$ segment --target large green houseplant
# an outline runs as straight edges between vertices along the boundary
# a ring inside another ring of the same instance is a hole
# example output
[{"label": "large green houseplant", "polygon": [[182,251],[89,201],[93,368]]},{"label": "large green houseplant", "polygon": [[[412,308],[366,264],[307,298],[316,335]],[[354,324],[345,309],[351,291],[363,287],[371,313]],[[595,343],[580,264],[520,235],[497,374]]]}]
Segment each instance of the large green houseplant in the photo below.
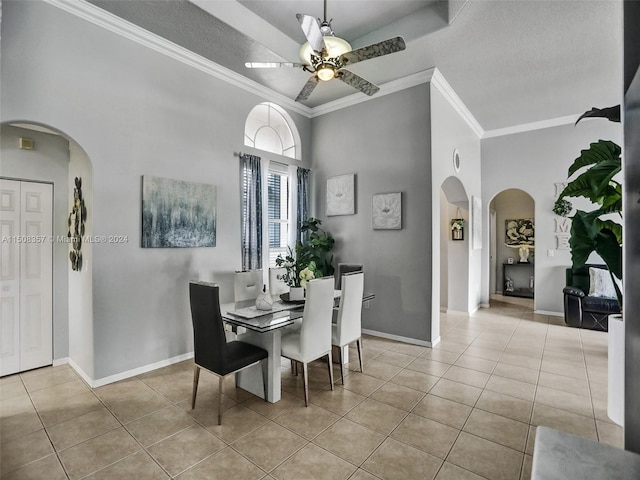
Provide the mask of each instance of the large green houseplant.
[{"label": "large green houseplant", "polygon": [[331,275],[335,272],[332,264],[333,256],[332,252],[335,241],[331,235],[320,227],[322,222],[315,218],[311,217],[301,223],[301,230],[304,240],[295,245],[295,256],[290,247],[286,256],[278,255],[275,262],[278,267],[287,268],[287,273],[282,277],[286,284],[293,287],[303,285],[306,280]]},{"label": "large green houseplant", "polygon": [[[621,147],[609,140],[600,140],[591,144],[589,148],[581,151],[580,155],[568,169],[568,179],[578,174],[563,190],[556,201],[553,210],[558,215],[567,216],[574,209],[565,197],[584,197],[597,206],[591,211],[576,210],[572,217],[569,244],[571,251],[573,268],[579,268],[585,265],[591,253],[596,252],[602,259],[610,272],[619,302],[622,307],[622,293],[614,277],[622,281],[622,225],[611,218],[611,214],[618,215],[622,220],[622,184],[615,179],[621,169]],[[620,105],[603,109],[594,108],[581,116],[576,123],[585,118],[602,117],[615,122],[620,122]]]}]

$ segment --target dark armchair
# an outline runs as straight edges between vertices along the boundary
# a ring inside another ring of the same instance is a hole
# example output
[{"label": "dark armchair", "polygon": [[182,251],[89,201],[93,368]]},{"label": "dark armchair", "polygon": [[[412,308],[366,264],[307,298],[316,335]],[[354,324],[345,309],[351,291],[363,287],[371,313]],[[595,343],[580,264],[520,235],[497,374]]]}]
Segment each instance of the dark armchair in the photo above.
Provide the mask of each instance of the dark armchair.
[{"label": "dark armchair", "polygon": [[262,361],[265,398],[267,398],[266,383],[267,379],[266,368],[267,351],[259,347],[239,341],[227,342],[219,302],[219,289],[218,285],[201,282],[190,282],[189,287],[191,309],[194,333],[194,349],[195,365],[192,398],[192,409],[195,408],[196,397],[200,371],[201,367],[219,377],[218,408],[218,424],[221,425],[222,411],[222,394],[224,377]]},{"label": "dark armchair", "polygon": [[563,290],[564,300],[564,311],[565,323],[570,326],[602,331],[608,331],[608,315],[620,313],[620,308],[617,299],[589,296],[590,282],[589,267],[607,269],[604,265],[587,264],[583,267],[576,269],[566,268],[566,286]]}]

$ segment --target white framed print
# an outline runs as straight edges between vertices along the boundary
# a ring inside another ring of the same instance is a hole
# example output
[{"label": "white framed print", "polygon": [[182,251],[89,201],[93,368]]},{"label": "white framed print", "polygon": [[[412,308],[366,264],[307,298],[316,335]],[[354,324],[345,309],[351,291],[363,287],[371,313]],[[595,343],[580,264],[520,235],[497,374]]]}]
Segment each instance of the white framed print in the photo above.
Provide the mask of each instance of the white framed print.
[{"label": "white framed print", "polygon": [[346,175],[335,176],[327,179],[326,204],[326,216],[351,215],[355,214],[355,174],[344,174]]},{"label": "white framed print", "polygon": [[387,193],[385,194],[374,194],[372,201],[372,222],[374,230],[383,229],[402,229],[402,197],[401,193]]}]

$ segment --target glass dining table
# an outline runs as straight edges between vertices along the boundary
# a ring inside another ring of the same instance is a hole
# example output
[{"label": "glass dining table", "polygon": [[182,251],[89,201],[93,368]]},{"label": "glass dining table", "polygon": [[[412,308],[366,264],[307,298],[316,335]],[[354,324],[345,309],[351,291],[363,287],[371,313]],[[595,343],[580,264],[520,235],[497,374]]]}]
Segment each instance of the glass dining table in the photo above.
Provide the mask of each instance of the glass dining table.
[{"label": "glass dining table", "polygon": [[[255,300],[224,304],[220,305],[223,320],[230,325],[244,328],[247,332],[238,334],[238,340],[264,348],[269,354],[267,361],[267,401],[274,403],[281,399],[281,338],[284,327],[294,324],[295,320],[303,317],[304,301],[288,302],[279,299],[274,302],[272,311],[265,311],[257,310],[255,306]],[[236,373],[236,385],[264,399],[264,391],[261,365],[256,365]],[[374,294],[364,294],[363,303],[375,298]],[[340,299],[341,290],[334,290],[334,299]]]}]

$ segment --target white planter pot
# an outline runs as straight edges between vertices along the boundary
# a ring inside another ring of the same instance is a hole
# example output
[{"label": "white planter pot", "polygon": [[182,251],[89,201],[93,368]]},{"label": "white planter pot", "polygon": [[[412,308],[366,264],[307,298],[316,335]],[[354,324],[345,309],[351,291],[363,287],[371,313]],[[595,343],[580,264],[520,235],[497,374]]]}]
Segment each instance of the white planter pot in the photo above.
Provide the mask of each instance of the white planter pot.
[{"label": "white planter pot", "polygon": [[622,315],[616,314],[608,317],[608,402],[607,413],[610,419],[619,425],[624,427],[624,398],[625,390],[624,386],[625,370],[625,333]]},{"label": "white planter pot", "polygon": [[290,287],[289,298],[290,301],[297,301],[304,300],[304,289],[301,287]]}]

